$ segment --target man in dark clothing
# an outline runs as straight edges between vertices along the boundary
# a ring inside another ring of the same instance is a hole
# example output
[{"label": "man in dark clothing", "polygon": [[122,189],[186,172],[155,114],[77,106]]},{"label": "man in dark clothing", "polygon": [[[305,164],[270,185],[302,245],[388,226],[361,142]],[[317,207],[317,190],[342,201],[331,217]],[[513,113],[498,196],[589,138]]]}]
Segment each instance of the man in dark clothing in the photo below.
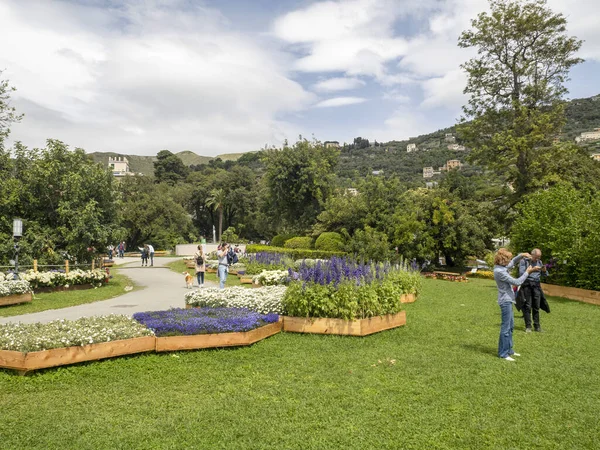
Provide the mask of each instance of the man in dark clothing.
[{"label": "man in dark clothing", "polygon": [[519,265],[519,272],[522,276],[529,266],[540,267],[540,272],[533,272],[521,286],[523,293],[524,300],[523,309],[523,314],[525,322],[526,332],[529,333],[532,331],[531,316],[533,312],[533,321],[534,329],[537,333],[542,331],[540,324],[539,313],[541,300],[543,295],[540,283],[540,275],[542,272],[547,274],[547,270],[541,260],[541,250],[535,248],[531,253],[532,259],[523,258]]}]

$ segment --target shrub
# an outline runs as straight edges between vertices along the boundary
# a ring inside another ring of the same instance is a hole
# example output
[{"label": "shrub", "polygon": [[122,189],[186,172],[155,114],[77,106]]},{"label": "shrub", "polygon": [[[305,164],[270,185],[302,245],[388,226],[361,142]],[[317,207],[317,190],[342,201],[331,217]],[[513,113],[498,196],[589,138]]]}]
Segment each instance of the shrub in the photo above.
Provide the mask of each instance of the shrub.
[{"label": "shrub", "polygon": [[232,287],[227,289],[207,288],[185,294],[185,303],[192,306],[201,307],[215,307],[244,308],[264,314],[272,313],[283,314],[282,298],[286,290],[286,286],[270,286],[257,289],[249,289],[242,287]]},{"label": "shrub", "polygon": [[260,273],[252,278],[253,283],[262,285],[262,286],[285,285],[289,284],[290,276],[288,270],[271,270],[269,271],[265,270]]},{"label": "shrub", "polygon": [[311,249],[313,245],[313,241],[311,237],[295,237],[285,241],[284,248],[297,249]]},{"label": "shrub", "polygon": [[489,270],[479,270],[476,272],[470,272],[465,275],[469,278],[477,278],[490,279],[494,279],[494,275],[493,271]]},{"label": "shrub", "polygon": [[317,239],[315,243],[315,250],[334,251],[342,251],[344,247],[343,239],[341,234],[334,232],[323,232]]},{"label": "shrub", "polygon": [[261,314],[247,309],[227,308],[202,308],[198,309],[173,309],[162,311],[140,312],[134,314],[133,318],[154,332],[157,337],[205,334],[249,331],[267,324],[276,322],[280,319],[277,314]]},{"label": "shrub", "polygon": [[58,320],[46,323],[25,324],[21,323],[9,323],[0,325],[0,349],[24,352],[40,351],[57,348],[86,345],[153,335],[152,331],[131,318],[126,316],[116,315],[82,318],[75,320]]},{"label": "shrub", "polygon": [[347,254],[343,252],[326,251],[303,249],[292,249],[279,247],[275,247],[263,245],[248,245],[246,248],[246,252],[250,254],[259,252],[277,254],[283,254],[287,255],[294,260],[311,259],[328,259],[334,256],[343,256]]},{"label": "shrub", "polygon": [[291,234],[279,234],[272,238],[271,245],[277,247],[283,247],[286,241],[295,237],[295,235]]}]

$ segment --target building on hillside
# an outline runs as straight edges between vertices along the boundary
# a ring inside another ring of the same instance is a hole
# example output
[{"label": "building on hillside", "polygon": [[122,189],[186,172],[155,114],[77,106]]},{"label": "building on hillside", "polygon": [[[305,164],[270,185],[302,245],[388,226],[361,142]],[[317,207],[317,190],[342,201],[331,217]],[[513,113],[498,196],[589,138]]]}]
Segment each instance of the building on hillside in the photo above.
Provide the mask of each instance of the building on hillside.
[{"label": "building on hillside", "polygon": [[325,141],[324,143],[324,147],[327,148],[339,148],[340,146],[339,142],[337,141]]},{"label": "building on hillside", "polygon": [[467,149],[462,145],[461,145],[454,143],[455,144],[450,144],[447,146],[448,150],[459,151],[464,151]]},{"label": "building on hillside", "polygon": [[448,160],[444,166],[440,167],[440,172],[443,171],[449,171],[455,169],[460,169],[462,165],[460,161],[458,160]]},{"label": "building on hillside", "polygon": [[417,150],[417,148],[416,144],[412,143],[407,145],[407,153],[409,153]]},{"label": "building on hillside", "polygon": [[109,157],[108,164],[109,167],[113,173],[113,176],[117,177],[130,176],[135,174],[130,171],[129,163],[127,158],[123,156],[119,156],[115,157]]},{"label": "building on hillside", "polygon": [[351,196],[357,196],[359,193],[357,189],[355,188],[346,188],[344,192],[344,195]]},{"label": "building on hillside", "polygon": [[596,153],[591,155],[592,159],[596,160],[594,161],[599,161],[600,163],[600,153]]},{"label": "building on hillside", "polygon": [[587,132],[583,132],[580,136],[576,138],[576,142],[591,141],[600,140],[600,128],[596,128],[595,130]]},{"label": "building on hillside", "polygon": [[445,142],[450,143],[455,143],[456,139],[454,135],[451,133],[446,133],[445,136]]},{"label": "building on hillside", "polygon": [[378,176],[383,174],[383,170],[374,170],[373,172],[372,170],[372,175]]},{"label": "building on hillside", "polygon": [[435,181],[425,182],[427,190],[428,189],[433,189],[437,187],[438,187],[438,182]]},{"label": "building on hillside", "polygon": [[423,167],[423,178],[432,178],[434,174],[434,170],[433,167]]}]

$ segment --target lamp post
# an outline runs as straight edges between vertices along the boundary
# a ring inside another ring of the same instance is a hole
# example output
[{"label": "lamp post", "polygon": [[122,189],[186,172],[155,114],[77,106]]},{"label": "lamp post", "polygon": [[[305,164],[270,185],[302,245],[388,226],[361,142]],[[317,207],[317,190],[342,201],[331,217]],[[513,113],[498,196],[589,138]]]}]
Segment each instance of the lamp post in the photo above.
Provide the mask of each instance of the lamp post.
[{"label": "lamp post", "polygon": [[13,221],[13,232],[15,255],[15,279],[18,279],[18,267],[19,245],[19,241],[22,236],[23,226],[23,221],[19,218],[15,218]]}]

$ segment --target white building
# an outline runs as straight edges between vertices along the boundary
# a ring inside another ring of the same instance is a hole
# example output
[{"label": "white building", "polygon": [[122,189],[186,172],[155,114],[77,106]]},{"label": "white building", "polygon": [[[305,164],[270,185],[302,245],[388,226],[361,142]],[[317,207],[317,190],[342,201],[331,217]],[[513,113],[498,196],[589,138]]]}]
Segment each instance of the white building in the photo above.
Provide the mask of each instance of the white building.
[{"label": "white building", "polygon": [[109,157],[108,164],[109,168],[112,170],[114,177],[121,177],[125,176],[134,175],[134,173],[130,171],[128,160],[126,157],[118,156],[114,158]]},{"label": "white building", "polygon": [[446,133],[445,136],[445,142],[450,143],[455,143],[456,138],[455,137],[452,133]]},{"label": "white building", "polygon": [[576,142],[600,140],[600,128],[597,128],[593,131],[587,132],[583,132],[580,136],[576,138]]},{"label": "white building", "polygon": [[438,186],[438,182],[432,181],[434,182],[426,182],[426,188],[428,189],[432,189]]},{"label": "white building", "polygon": [[345,195],[353,196],[357,196],[359,192],[358,191],[356,188],[346,188],[344,192]]},{"label": "white building", "polygon": [[324,147],[327,148],[339,148],[340,146],[339,142],[337,141],[325,141],[324,143]]},{"label": "white building", "polygon": [[463,166],[459,160],[448,160],[444,166],[439,168],[440,172],[442,171],[449,171],[456,168],[459,169]]},{"label": "white building", "polygon": [[383,174],[383,170],[374,170],[373,172],[372,170],[372,175],[378,176]]},{"label": "white building", "polygon": [[407,145],[407,152],[409,153],[417,150],[417,148],[416,144],[412,143]]},{"label": "white building", "polygon": [[591,155],[592,159],[596,160],[594,161],[599,161],[600,163],[600,153],[596,153]]},{"label": "white building", "polygon": [[463,146],[455,143],[447,146],[448,150],[459,151],[464,151],[467,149]]},{"label": "white building", "polygon": [[433,167],[423,167],[423,178],[432,178],[434,174],[434,170]]}]

